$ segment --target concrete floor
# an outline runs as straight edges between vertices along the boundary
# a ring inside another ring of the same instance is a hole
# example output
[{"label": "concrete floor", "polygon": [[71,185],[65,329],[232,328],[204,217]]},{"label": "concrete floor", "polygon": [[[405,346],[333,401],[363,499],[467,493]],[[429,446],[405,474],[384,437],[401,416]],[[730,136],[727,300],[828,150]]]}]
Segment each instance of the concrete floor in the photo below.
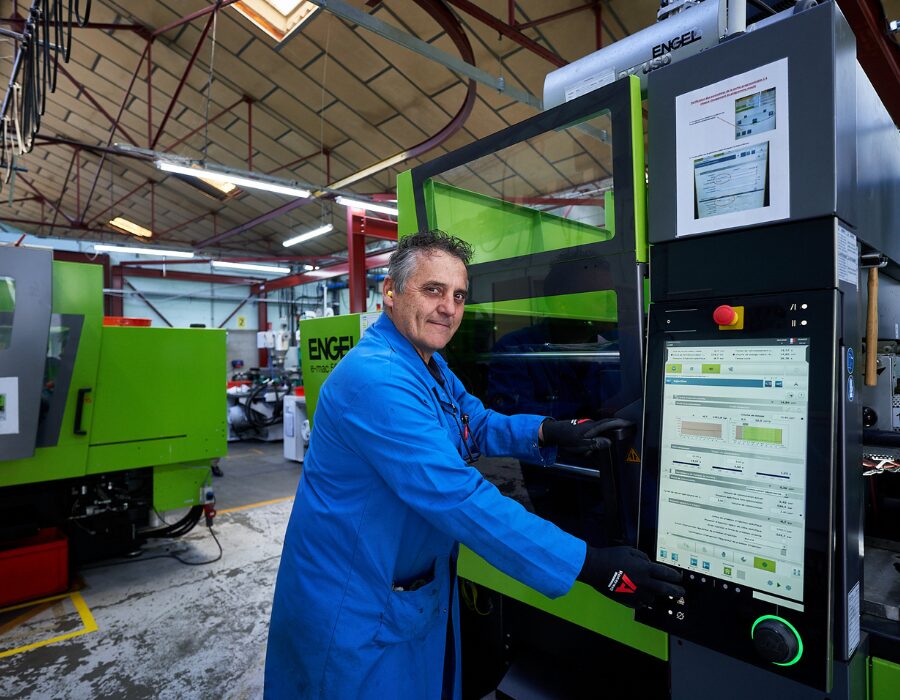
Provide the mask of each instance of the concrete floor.
[{"label": "concrete floor", "polygon": [[188,566],[166,555],[176,552],[183,560],[198,562],[214,558],[219,551],[208,529],[200,524],[187,537],[150,544],[139,558],[123,564],[119,559],[80,571],[74,582],[77,590],[58,600],[0,613],[0,653],[69,635],[55,642],[0,657],[0,698],[56,699],[107,698],[121,700],[215,698],[238,699],[261,697],[266,638],[273,591],[285,530],[301,465],[283,460],[281,443],[231,443],[228,457],[222,460],[224,476],[213,479],[219,513],[212,527],[224,550],[220,561],[202,566]]}]

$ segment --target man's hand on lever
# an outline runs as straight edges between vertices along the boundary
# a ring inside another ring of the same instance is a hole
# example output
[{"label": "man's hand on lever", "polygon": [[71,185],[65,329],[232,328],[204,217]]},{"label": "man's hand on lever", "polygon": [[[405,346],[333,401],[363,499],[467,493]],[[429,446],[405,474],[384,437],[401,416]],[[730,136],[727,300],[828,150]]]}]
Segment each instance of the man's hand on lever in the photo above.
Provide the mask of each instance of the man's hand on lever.
[{"label": "man's hand on lever", "polygon": [[605,419],[599,420],[583,419],[561,420],[546,419],[540,426],[539,435],[542,446],[555,446],[570,452],[586,455],[596,451],[606,450],[610,447],[611,441],[609,435],[616,432],[629,430],[633,428],[632,422],[621,419]]}]

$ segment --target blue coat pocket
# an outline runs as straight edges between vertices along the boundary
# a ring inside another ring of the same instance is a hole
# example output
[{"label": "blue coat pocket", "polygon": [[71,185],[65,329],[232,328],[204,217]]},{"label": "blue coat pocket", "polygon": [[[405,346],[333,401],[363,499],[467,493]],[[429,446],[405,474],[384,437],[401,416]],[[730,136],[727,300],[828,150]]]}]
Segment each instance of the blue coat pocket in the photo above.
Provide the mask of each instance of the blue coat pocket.
[{"label": "blue coat pocket", "polygon": [[414,590],[392,590],[381,618],[381,624],[373,640],[383,646],[402,643],[425,638],[440,620],[446,619],[443,613],[449,603],[449,558],[443,556],[436,558],[432,580]]}]

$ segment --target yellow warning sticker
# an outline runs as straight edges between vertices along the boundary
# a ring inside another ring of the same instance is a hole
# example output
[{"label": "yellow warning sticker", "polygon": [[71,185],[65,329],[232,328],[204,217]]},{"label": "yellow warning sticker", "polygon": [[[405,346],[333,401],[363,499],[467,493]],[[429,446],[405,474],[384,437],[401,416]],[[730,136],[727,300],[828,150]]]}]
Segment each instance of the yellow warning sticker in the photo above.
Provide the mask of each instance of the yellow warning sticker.
[{"label": "yellow warning sticker", "polygon": [[640,463],[640,456],[634,448],[631,448],[628,453],[626,457],[626,462],[631,462]]}]

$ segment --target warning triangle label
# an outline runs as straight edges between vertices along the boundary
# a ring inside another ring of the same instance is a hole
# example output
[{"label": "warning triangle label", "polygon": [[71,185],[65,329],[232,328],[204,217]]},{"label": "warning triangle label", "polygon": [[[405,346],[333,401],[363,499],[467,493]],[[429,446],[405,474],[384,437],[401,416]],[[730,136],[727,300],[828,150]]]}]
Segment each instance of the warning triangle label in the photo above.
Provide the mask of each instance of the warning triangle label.
[{"label": "warning triangle label", "polygon": [[626,462],[640,463],[640,456],[634,448],[631,448],[628,453],[626,457]]}]

